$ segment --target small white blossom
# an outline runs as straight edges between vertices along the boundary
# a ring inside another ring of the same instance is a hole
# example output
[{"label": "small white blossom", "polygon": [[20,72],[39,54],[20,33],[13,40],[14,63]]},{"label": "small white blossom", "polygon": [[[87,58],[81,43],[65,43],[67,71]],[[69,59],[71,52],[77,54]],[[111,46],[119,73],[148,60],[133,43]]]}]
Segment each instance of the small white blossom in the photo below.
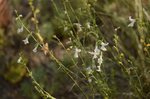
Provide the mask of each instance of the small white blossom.
[{"label": "small white blossom", "polygon": [[98,63],[100,67],[102,63],[103,61],[103,57],[102,59],[103,55],[101,51],[100,57],[98,59]]},{"label": "small white blossom", "polygon": [[133,27],[136,21],[137,20],[133,19],[130,15],[129,18],[130,24],[128,24],[128,27]]},{"label": "small white blossom", "polygon": [[101,45],[100,49],[103,51],[107,51],[106,47],[104,46],[106,46],[110,43],[106,43],[102,42]]},{"label": "small white blossom", "polygon": [[16,19],[17,20],[21,18],[22,17],[24,17],[20,14]]},{"label": "small white blossom", "polygon": [[25,45],[29,43],[28,38],[30,37],[27,37],[23,40],[21,41],[23,41]]},{"label": "small white blossom", "polygon": [[116,31],[121,28],[119,27],[118,27],[114,29],[116,30],[114,31]]},{"label": "small white blossom", "polygon": [[19,33],[23,32],[24,29],[22,25],[21,27],[17,29],[17,33],[19,34]]},{"label": "small white blossom", "polygon": [[103,53],[101,52],[97,62],[98,63],[97,70],[99,73],[101,70],[101,65],[103,62]]},{"label": "small white blossom", "polygon": [[64,13],[67,14],[68,13],[65,9]]},{"label": "small white blossom", "polygon": [[38,44],[32,51],[35,53],[37,52]]},{"label": "small white blossom", "polygon": [[69,39],[66,43],[66,44],[70,44],[72,41],[70,37]]},{"label": "small white blossom", "polygon": [[19,57],[18,61],[17,59],[17,63],[21,63],[22,59],[22,57]]},{"label": "small white blossom", "polygon": [[88,74],[92,74],[93,72],[92,68],[90,67],[86,68],[87,75]]},{"label": "small white blossom", "polygon": [[71,49],[74,47],[72,46],[68,47]]},{"label": "small white blossom", "polygon": [[102,41],[101,46],[99,50],[97,45],[96,44],[94,51],[95,52],[88,52],[93,55],[93,59],[99,58],[98,57],[99,53],[100,55],[101,50],[104,51],[108,50],[106,49],[106,45],[107,47],[108,43],[103,43]]},{"label": "small white blossom", "polygon": [[95,52],[88,52],[93,55],[93,59],[96,59],[98,56],[100,52],[100,50],[99,50],[97,45],[96,44],[94,51]]},{"label": "small white blossom", "polygon": [[86,25],[86,26],[89,30],[91,28],[90,23],[91,22],[87,22]]},{"label": "small white blossom", "polygon": [[95,71],[101,72],[101,66],[97,66],[97,70]]},{"label": "small white blossom", "polygon": [[92,79],[90,78],[88,78],[88,82],[91,83],[92,81]]},{"label": "small white blossom", "polygon": [[75,52],[74,57],[77,58],[78,58],[78,55],[81,51],[81,49],[75,48]]},{"label": "small white blossom", "polygon": [[77,23],[74,23],[75,27],[76,25],[77,31],[77,32],[81,32],[82,31],[81,24]]}]

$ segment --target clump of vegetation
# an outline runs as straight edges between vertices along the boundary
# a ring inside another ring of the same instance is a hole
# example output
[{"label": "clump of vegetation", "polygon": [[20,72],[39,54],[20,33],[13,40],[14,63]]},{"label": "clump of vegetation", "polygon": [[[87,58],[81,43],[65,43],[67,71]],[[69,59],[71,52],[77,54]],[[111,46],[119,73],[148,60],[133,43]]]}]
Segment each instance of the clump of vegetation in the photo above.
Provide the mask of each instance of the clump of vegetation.
[{"label": "clump of vegetation", "polygon": [[[12,3],[17,6],[15,11],[16,17],[16,22],[17,26],[12,26],[12,28],[19,28],[13,31],[18,33],[11,36],[18,42],[14,42],[14,46],[16,43],[20,46],[17,50],[16,55],[5,67],[8,69],[6,73],[2,72],[2,76],[8,81],[14,84],[20,83],[21,85],[19,92],[21,92],[23,96],[28,98],[37,99],[41,97],[45,99],[65,98],[68,99],[119,99],[149,99],[150,97],[150,47],[149,21],[150,21],[148,0],[134,0],[136,1],[126,0],[122,1],[118,0],[112,0],[108,1],[102,0],[60,0],[40,1],[30,0],[24,5],[27,11],[23,12],[23,8],[17,9],[19,2],[16,0]],[[0,57],[4,56],[3,52]],[[7,67],[11,65],[11,69]],[[4,43],[2,39],[1,42]]]}]

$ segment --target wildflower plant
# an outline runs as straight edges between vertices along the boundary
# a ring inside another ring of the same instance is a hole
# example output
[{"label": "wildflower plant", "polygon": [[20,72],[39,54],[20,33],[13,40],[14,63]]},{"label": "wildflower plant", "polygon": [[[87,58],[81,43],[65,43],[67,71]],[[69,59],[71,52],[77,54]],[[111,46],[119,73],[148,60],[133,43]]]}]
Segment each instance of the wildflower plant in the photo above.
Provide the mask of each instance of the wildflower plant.
[{"label": "wildflower plant", "polygon": [[[124,92],[118,92],[118,86],[117,82],[119,82],[118,78],[126,79],[125,80],[128,86],[127,90],[132,93],[129,97],[135,98],[144,97],[144,84],[142,84],[142,79],[148,80],[148,77],[146,75],[148,72],[145,74],[140,71],[145,71],[145,68],[149,63],[144,61],[145,57],[149,59],[149,54],[148,50],[149,40],[145,39],[143,36],[139,39],[133,28],[128,27],[134,27],[135,23],[140,24],[137,16],[134,20],[130,15],[129,18],[130,23],[126,25],[128,31],[133,31],[135,37],[136,36],[133,40],[139,46],[132,45],[139,49],[136,53],[136,54],[132,55],[135,49],[131,49],[130,46],[122,41],[122,36],[117,33],[123,27],[119,26],[115,29],[114,27],[112,31],[106,30],[110,35],[104,32],[107,27],[105,24],[112,25],[107,23],[107,21],[103,19],[103,13],[98,14],[100,12],[95,10],[99,7],[95,4],[100,1],[94,0],[90,1],[84,0],[79,0],[75,1],[69,0],[63,0],[58,3],[54,0],[49,1],[53,7],[55,13],[52,22],[55,27],[53,28],[60,30],[55,32],[59,32],[59,34],[53,34],[50,40],[45,40],[42,35],[40,28],[39,29],[38,13],[40,13],[40,9],[33,6],[33,1],[29,0],[29,4],[32,11],[33,16],[31,19],[33,23],[34,30],[32,31],[26,26],[22,20],[20,15],[16,12],[17,16],[17,22],[19,22],[21,27],[16,31],[19,33],[25,31],[27,32],[26,37],[23,41],[26,47],[26,44],[30,45],[29,38],[33,39],[32,40],[32,45],[34,42],[34,46],[31,51],[36,54],[42,51],[44,55],[52,61],[52,63],[56,64],[57,72],[63,72],[66,78],[68,77],[71,79],[69,89],[79,96],[83,97],[86,99],[95,99],[97,96],[102,97],[105,99],[111,99],[115,98],[120,95],[124,95]],[[28,72],[31,79],[34,83],[36,90],[44,97],[55,99],[55,98],[42,88],[37,82],[32,75],[32,73],[26,65],[26,67]],[[57,47],[61,47],[61,51],[65,52],[63,53],[63,59],[58,59],[55,54],[55,49],[52,49],[50,43],[52,41],[57,43]],[[22,59],[21,55],[16,63],[21,63]],[[80,6],[72,4],[75,2],[80,2]],[[137,25],[139,31],[142,31],[140,27]],[[140,67],[140,63],[144,67]],[[128,38],[130,36],[127,34]],[[132,41],[131,36],[130,40]],[[142,75],[142,78],[139,77]],[[119,76],[117,79],[116,76]],[[63,12],[61,8],[63,8]],[[97,20],[101,20],[97,22]],[[122,31],[126,33],[126,31]],[[61,35],[62,37],[58,37]],[[65,37],[63,38],[63,34]],[[139,56],[133,56],[137,55]],[[78,92],[75,91],[78,90]]]}]

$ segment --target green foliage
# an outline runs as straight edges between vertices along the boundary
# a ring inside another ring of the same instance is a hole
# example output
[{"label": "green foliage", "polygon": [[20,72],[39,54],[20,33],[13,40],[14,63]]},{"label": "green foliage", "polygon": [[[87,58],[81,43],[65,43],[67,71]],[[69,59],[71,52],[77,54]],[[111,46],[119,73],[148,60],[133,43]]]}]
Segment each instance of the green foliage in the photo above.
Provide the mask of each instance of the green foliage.
[{"label": "green foliage", "polygon": [[7,72],[4,73],[4,78],[12,83],[16,83],[20,81],[24,76],[26,72],[26,68],[24,66],[20,65],[15,62],[16,63],[11,63],[9,64],[7,70],[8,68]]}]

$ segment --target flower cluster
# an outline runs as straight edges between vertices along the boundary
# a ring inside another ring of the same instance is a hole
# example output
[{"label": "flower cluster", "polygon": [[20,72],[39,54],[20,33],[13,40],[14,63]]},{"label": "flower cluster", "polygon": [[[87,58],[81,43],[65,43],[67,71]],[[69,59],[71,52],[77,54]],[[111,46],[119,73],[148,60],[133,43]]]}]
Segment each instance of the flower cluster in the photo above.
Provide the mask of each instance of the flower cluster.
[{"label": "flower cluster", "polygon": [[100,72],[101,70],[101,65],[103,61],[103,57],[102,59],[103,55],[103,51],[107,51],[106,46],[109,44],[107,43],[102,42],[100,47],[99,49],[97,45],[96,44],[94,51],[95,52],[88,52],[93,55],[93,59],[97,59],[98,66],[97,67],[98,69],[96,70]]},{"label": "flower cluster", "polygon": [[[100,73],[101,69],[101,65],[103,62],[103,51],[107,51],[106,46],[109,44],[107,43],[102,42],[100,47],[99,48],[96,44],[94,51],[92,52],[87,52],[92,55],[93,55],[93,59],[92,57],[93,60],[97,60],[98,66],[97,67],[97,71],[99,71]],[[76,46],[75,51],[74,57],[77,58],[78,58],[79,55],[78,55],[81,51],[81,49],[78,49]]]}]

